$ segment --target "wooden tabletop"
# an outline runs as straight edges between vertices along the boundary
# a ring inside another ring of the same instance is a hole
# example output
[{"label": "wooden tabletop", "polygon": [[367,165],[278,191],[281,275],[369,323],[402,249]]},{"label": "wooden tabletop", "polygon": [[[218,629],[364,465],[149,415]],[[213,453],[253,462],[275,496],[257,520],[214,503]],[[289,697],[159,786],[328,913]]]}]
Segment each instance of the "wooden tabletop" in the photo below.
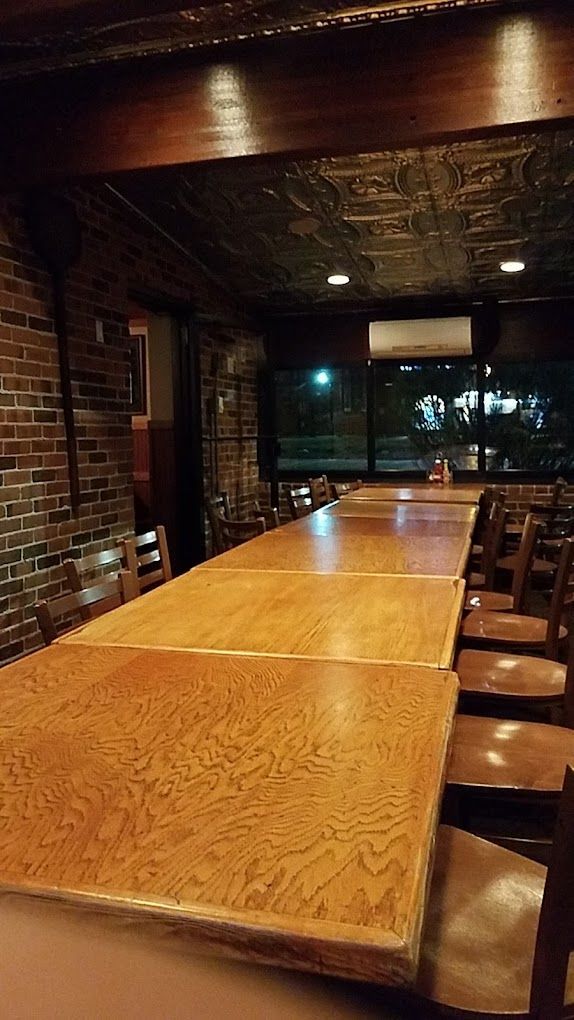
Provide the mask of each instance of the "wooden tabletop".
[{"label": "wooden tabletop", "polygon": [[198,567],[132,602],[87,623],[59,640],[70,643],[114,645],[303,656],[329,660],[369,661],[410,663],[450,669],[464,598],[464,582],[459,579],[418,575],[330,574],[278,571],[229,570]]},{"label": "wooden tabletop", "polygon": [[206,655],[58,644],[2,670],[0,730],[0,890],[47,895],[96,909],[121,911],[139,923],[178,931],[182,940],[223,955],[397,985],[414,979],[448,744],[457,695],[457,679],[451,672],[409,667]]},{"label": "wooden tabletop", "polygon": [[[280,531],[284,534],[322,535],[331,536],[338,534],[342,540],[351,537],[379,538],[386,541],[387,536],[405,537],[410,536],[427,539],[442,538],[456,538],[461,539],[472,536],[475,518],[477,511],[468,507],[438,507],[433,509],[441,510],[456,510],[459,515],[418,515],[412,512],[416,508],[425,510],[426,504],[403,504],[404,512],[389,512],[394,505],[385,503],[369,504],[356,504],[360,509],[360,513],[336,513],[327,508],[320,510],[301,519],[282,526]],[[387,511],[371,515],[363,512],[371,506]],[[461,514],[461,510],[470,512]]]},{"label": "wooden tabletop", "polygon": [[314,516],[321,515],[386,518],[398,520],[417,520],[450,521],[474,523],[477,515],[477,507],[466,504],[459,504],[420,502],[388,502],[383,500],[355,499],[344,497],[338,502],[315,512]]},{"label": "wooden tabletop", "polygon": [[391,533],[375,535],[344,533],[335,529],[326,534],[318,533],[309,528],[292,531],[287,528],[279,528],[208,561],[205,565],[207,569],[243,569],[305,571],[329,573],[341,573],[435,575],[464,577],[471,541],[468,528],[451,537],[434,536],[429,541],[429,535]]},{"label": "wooden tabletop", "polygon": [[405,501],[457,504],[477,504],[482,493],[484,487],[480,485],[445,485],[426,483],[417,483],[407,486],[382,485],[364,486],[342,497],[344,501],[352,500]]}]

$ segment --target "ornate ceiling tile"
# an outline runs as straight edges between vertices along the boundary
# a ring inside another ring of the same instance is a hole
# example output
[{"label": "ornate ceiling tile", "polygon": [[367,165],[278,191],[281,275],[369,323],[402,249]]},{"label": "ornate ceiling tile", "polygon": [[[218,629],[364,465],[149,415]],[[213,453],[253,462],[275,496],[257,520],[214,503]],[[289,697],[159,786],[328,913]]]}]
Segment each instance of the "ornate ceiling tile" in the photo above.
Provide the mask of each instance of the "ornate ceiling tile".
[{"label": "ornate ceiling tile", "polygon": [[[268,161],[177,168],[125,178],[118,186],[138,206],[228,282],[245,299],[258,307],[285,309],[378,304],[382,299],[449,294],[473,298],[492,295],[504,298],[534,295],[574,293],[574,130],[359,156],[284,163]],[[528,271],[509,277],[498,270],[502,259],[524,257]],[[325,279],[332,272],[346,272],[352,279],[346,288],[329,287]]]},{"label": "ornate ceiling tile", "polygon": [[0,39],[0,79],[101,62],[181,51],[232,43],[250,39],[381,23],[394,19],[457,11],[463,8],[492,8],[537,0],[377,0],[275,0],[230,0],[226,3],[207,0],[192,8],[172,14],[126,20],[120,17],[112,23],[75,31],[61,30],[35,38],[33,16],[29,38]]}]

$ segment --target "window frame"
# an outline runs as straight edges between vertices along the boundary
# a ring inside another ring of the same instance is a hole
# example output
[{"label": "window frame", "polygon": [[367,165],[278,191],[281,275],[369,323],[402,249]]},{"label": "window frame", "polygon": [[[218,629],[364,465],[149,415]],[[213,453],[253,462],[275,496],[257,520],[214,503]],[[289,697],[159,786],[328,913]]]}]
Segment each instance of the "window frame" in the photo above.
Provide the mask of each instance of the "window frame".
[{"label": "window frame", "polygon": [[[334,370],[362,366],[366,376],[366,432],[367,466],[360,476],[364,481],[394,481],[398,482],[420,481],[425,476],[421,470],[381,470],[376,468],[376,364],[380,359],[368,359],[357,361],[330,361],[326,359],[320,366],[295,364],[283,367],[273,366],[270,376],[274,391],[274,402],[276,406],[277,386],[277,374],[281,372],[300,371],[312,371],[321,368]],[[460,481],[514,484],[527,484],[538,481],[545,483],[556,478],[557,470],[486,469],[486,452],[487,430],[484,400],[486,377],[486,365],[507,363],[508,359],[496,359],[483,356],[470,355],[456,358],[448,358],[449,362],[475,364],[477,373],[478,408],[477,434],[478,454],[478,470],[456,470],[456,479]],[[309,476],[309,470],[287,470],[279,468],[279,457],[276,451],[276,476],[279,482],[293,480],[306,480]],[[354,476],[351,470],[329,470],[329,477],[336,481]],[[275,415],[274,428],[275,448],[277,452],[281,439],[278,432],[278,419]],[[446,358],[427,358],[419,360],[436,365],[443,364]],[[404,359],[384,359],[384,364],[394,366],[404,363]],[[546,361],[568,361],[573,359],[555,358]]]}]

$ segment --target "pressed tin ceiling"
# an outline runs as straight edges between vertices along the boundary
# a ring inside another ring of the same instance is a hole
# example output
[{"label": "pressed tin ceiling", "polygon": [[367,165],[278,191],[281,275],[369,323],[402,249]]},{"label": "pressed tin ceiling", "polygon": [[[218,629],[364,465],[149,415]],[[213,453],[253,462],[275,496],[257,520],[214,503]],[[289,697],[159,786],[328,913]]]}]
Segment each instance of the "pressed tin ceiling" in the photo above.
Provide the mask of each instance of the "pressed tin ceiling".
[{"label": "pressed tin ceiling", "polygon": [[[375,24],[394,19],[452,12],[466,8],[487,9],[528,4],[529,0],[381,0],[367,4],[362,0],[235,0],[225,3],[208,1],[171,14],[127,19],[121,17],[121,4],[118,4],[118,16],[112,23],[73,30],[68,27],[61,31],[55,20],[52,32],[35,35],[33,14],[29,19],[29,29],[24,33],[20,30],[11,37],[8,30],[0,39],[0,79],[45,72],[59,68],[181,51],[236,42],[241,40]],[[539,0],[530,0],[534,6]]]},{"label": "pressed tin ceiling", "polygon": [[[248,163],[242,161],[148,172],[121,179],[116,185],[120,192],[188,249],[254,307],[288,311],[375,305],[390,299],[437,296],[514,298],[574,293],[574,130],[506,138],[470,141],[437,147],[358,156],[280,163],[268,160]],[[525,272],[513,277],[499,272],[500,261],[520,257],[528,264]],[[353,282],[345,288],[329,287],[325,278],[332,272],[347,273]]]}]

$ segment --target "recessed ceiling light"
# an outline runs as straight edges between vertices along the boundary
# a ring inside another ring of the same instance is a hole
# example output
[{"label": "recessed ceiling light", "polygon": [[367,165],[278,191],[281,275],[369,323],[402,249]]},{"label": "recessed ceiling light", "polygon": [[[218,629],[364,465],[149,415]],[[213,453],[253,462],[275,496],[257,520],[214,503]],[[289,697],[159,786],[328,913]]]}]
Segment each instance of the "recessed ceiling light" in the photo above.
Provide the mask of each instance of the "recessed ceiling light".
[{"label": "recessed ceiling light", "polygon": [[333,286],[344,286],[350,282],[350,277],[345,274],[331,274],[327,279],[327,283]]},{"label": "recessed ceiling light", "polygon": [[500,263],[500,270],[503,272],[512,274],[513,273],[518,273],[524,271],[526,267],[524,262],[517,260],[508,260]]}]

